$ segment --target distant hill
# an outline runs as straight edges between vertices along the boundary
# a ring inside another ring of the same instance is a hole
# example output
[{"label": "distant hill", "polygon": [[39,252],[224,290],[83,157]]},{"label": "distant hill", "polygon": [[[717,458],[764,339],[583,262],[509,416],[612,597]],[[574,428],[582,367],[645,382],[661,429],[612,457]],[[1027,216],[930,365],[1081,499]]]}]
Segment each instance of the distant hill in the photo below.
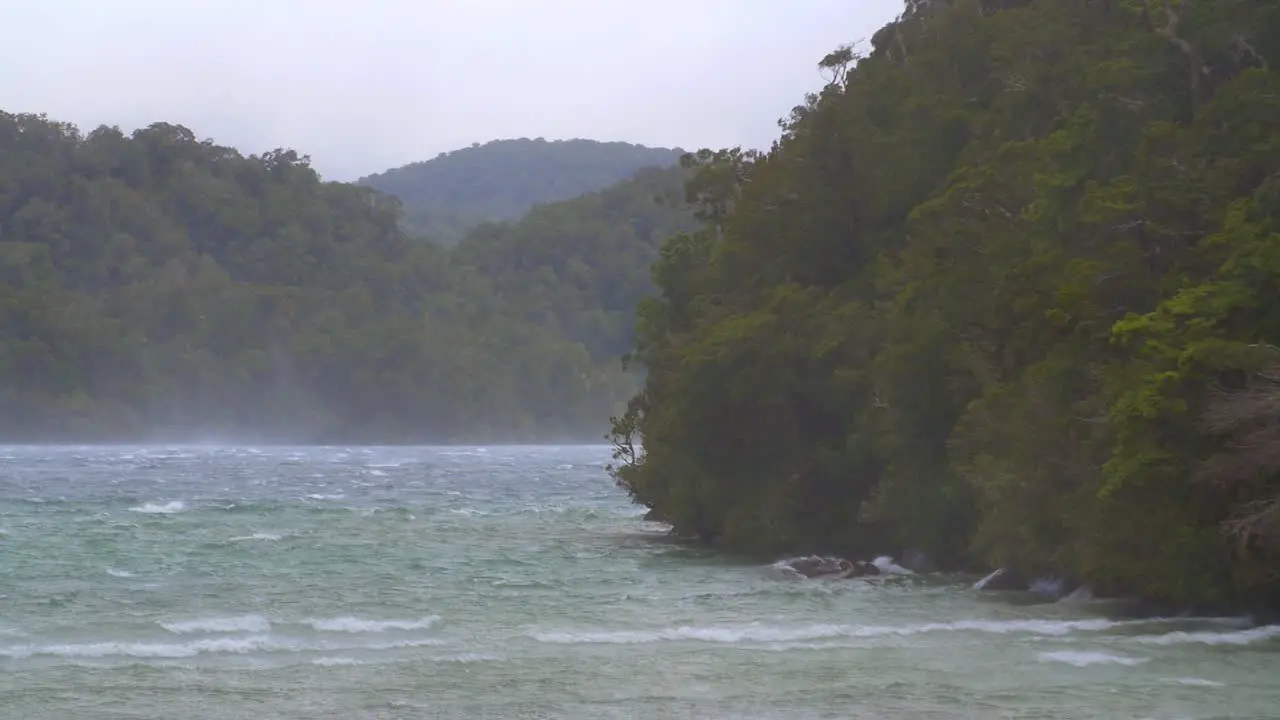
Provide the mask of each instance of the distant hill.
[{"label": "distant hill", "polygon": [[686,169],[675,167],[642,169],[625,181],[566,200],[537,206],[514,223],[486,223],[469,232],[450,252],[457,270],[473,269],[503,302],[505,316],[542,329],[566,341],[582,344],[597,363],[610,363],[631,349],[637,303],[654,291],[651,270],[663,241],[672,236],[697,229],[699,224],[685,198]]},{"label": "distant hill", "polygon": [[681,149],[653,148],[621,142],[600,142],[586,139],[554,140],[521,138],[495,141],[445,153],[429,161],[418,162],[362,178],[357,183],[399,198],[404,208],[403,222],[407,230],[444,245],[454,245],[469,231],[485,222],[516,221],[535,205],[554,202],[601,190],[633,176],[637,169],[677,165]]},{"label": "distant hill", "polygon": [[653,288],[648,269],[664,237],[694,226],[682,189],[682,168],[642,168],[620,183],[564,201],[542,204],[518,221],[481,224],[450,250],[412,236],[400,224],[400,204],[370,187],[322,181],[302,154],[281,149],[250,156],[204,141],[186,127],[159,122],[127,135],[114,127],[81,130],[42,116],[0,114],[0,441],[179,441],[215,438],[267,442],[519,442],[597,440],[636,387],[637,374],[625,371],[617,357],[629,349],[634,305]]}]

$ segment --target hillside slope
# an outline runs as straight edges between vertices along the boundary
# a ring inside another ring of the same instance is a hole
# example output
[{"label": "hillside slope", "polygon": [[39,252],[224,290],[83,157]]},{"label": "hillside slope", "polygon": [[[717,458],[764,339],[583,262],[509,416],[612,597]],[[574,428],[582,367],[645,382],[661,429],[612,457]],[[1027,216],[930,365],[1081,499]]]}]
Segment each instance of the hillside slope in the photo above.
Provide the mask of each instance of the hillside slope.
[{"label": "hillside slope", "polygon": [[698,227],[691,207],[685,202],[684,183],[688,173],[680,167],[643,169],[624,182],[565,201],[537,206],[515,224],[488,224],[471,231],[451,253],[456,265],[471,269],[486,279],[514,316],[573,342],[583,344],[597,361],[606,362],[629,351],[634,335],[634,310],[641,299],[653,291],[651,269],[664,239]]},{"label": "hillside slope", "polygon": [[559,201],[600,190],[624,180],[641,168],[676,165],[681,151],[615,142],[608,143],[582,139],[548,141],[540,138],[499,140],[442,154],[433,159],[396,168],[360,179],[358,183],[399,198],[404,208],[404,225],[410,232],[447,246],[455,244],[465,233],[484,222],[516,221],[534,205]]},{"label": "hillside slope", "polygon": [[519,222],[482,225],[452,251],[410,236],[399,226],[399,203],[364,186],[321,181],[303,156],[285,149],[252,156],[196,139],[189,129],[161,122],[128,135],[107,126],[87,133],[39,115],[0,116],[0,441],[194,439],[373,442],[597,440],[637,382],[618,362],[630,339],[632,305],[652,288],[648,270],[664,237],[692,226],[679,168],[649,169],[599,192],[539,207]]},{"label": "hillside slope", "polygon": [[637,499],[686,535],[735,550],[766,553],[835,552],[857,557],[918,548],[948,567],[996,566],[1083,582],[1097,592],[1203,606],[1280,605],[1280,137],[1280,5],[1242,0],[1196,3],[957,0],[912,3],[904,16],[877,33],[865,56],[840,48],[821,62],[834,82],[796,109],[770,153],[703,153],[705,229],[667,242],[655,273],[661,292],[638,313],[638,354],[648,370],[645,387],[615,424],[620,479]]}]

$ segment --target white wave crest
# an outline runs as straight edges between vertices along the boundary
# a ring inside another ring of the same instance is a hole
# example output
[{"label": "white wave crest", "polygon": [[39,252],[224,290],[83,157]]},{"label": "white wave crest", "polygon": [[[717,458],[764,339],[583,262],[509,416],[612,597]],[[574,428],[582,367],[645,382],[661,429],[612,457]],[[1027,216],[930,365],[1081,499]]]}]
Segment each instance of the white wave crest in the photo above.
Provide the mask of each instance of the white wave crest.
[{"label": "white wave crest", "polygon": [[239,542],[256,540],[261,541],[277,541],[282,539],[283,535],[274,533],[268,533],[258,532],[248,536],[242,536],[230,538],[228,542]]},{"label": "white wave crest", "polygon": [[247,616],[203,618],[165,623],[159,623],[165,630],[177,634],[210,633],[230,633],[239,632],[264,633],[270,630],[270,623],[263,617],[256,615],[245,615]]},{"label": "white wave crest", "polygon": [[174,514],[182,512],[186,510],[187,506],[185,502],[176,500],[165,503],[146,502],[142,505],[130,508],[128,509],[132,512],[147,514]]},{"label": "white wave crest", "polygon": [[312,659],[311,664],[323,667],[348,666],[353,666],[364,665],[365,663],[355,658],[337,656],[335,657],[326,656]]},{"label": "white wave crest", "polygon": [[134,577],[134,573],[125,570],[121,570],[109,567],[104,570],[109,576],[120,578],[129,578]]},{"label": "white wave crest", "polygon": [[1198,631],[1194,632],[1180,631],[1151,636],[1141,636],[1133,639],[1140,643],[1158,645],[1169,645],[1197,643],[1211,645],[1234,645],[1241,646],[1280,638],[1280,625],[1269,625],[1231,632]]},{"label": "white wave crest", "polygon": [[448,644],[446,641],[433,638],[419,638],[415,639],[404,639],[364,645],[360,645],[359,649],[376,651],[439,646]]},{"label": "white wave crest", "polygon": [[1180,678],[1166,679],[1166,682],[1170,682],[1175,684],[1194,687],[1224,687],[1225,683],[1196,677],[1184,677]]},{"label": "white wave crest", "polygon": [[392,630],[419,630],[429,628],[440,621],[441,617],[433,615],[413,620],[375,620],[349,616],[324,619],[311,619],[304,621],[317,631],[326,632],[365,633],[380,633]]},{"label": "white wave crest", "polygon": [[564,644],[590,643],[637,644],[665,641],[684,640],[720,643],[761,642],[792,642],[831,638],[870,638],[890,636],[906,636],[939,632],[971,632],[1001,634],[1022,633],[1037,635],[1061,636],[1074,632],[1102,631],[1125,624],[1119,621],[1094,619],[1088,620],[1053,621],[1049,620],[991,621],[976,620],[903,626],[854,626],[831,624],[818,624],[790,627],[771,627],[756,623],[740,626],[698,627],[681,627],[647,630],[563,631],[531,631],[530,636],[542,642]]},{"label": "white wave crest", "polygon": [[1127,666],[1134,666],[1147,662],[1148,658],[1138,658],[1121,656],[1095,651],[1060,651],[1040,653],[1038,659],[1042,662],[1051,662],[1068,664],[1078,667],[1083,667],[1102,664],[1109,664]]},{"label": "white wave crest", "polygon": [[143,658],[185,658],[203,654],[243,654],[263,650],[297,650],[294,646],[282,643],[264,635],[242,637],[212,638],[182,643],[108,642],[16,646],[0,648],[0,656],[20,659],[36,656],[50,656],[72,658],[101,658],[119,656]]},{"label": "white wave crest", "polygon": [[911,570],[899,565],[894,562],[894,559],[888,556],[878,556],[871,563],[878,568],[884,574],[910,575],[915,574]]}]

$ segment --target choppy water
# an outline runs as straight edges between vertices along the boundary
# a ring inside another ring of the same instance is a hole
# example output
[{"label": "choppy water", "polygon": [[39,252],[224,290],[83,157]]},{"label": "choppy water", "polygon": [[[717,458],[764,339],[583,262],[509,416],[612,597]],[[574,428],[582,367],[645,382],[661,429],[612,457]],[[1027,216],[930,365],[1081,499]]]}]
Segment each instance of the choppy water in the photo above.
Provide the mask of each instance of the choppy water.
[{"label": "choppy water", "polygon": [[1106,619],[1093,605],[1029,605],[975,593],[964,583],[915,577],[789,582],[767,569],[669,543],[608,480],[606,448],[0,448],[0,718],[591,718],[1274,718],[1280,716],[1280,627],[1252,628],[1229,621],[1125,621]]}]

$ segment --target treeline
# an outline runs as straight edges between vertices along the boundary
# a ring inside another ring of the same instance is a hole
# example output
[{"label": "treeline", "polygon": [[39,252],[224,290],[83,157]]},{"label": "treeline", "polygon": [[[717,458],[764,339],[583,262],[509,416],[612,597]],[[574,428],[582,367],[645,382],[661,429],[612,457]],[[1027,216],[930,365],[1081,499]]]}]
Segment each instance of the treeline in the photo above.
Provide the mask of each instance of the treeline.
[{"label": "treeline", "polygon": [[827,551],[856,556],[913,548],[952,568],[984,566],[1078,579],[1102,594],[1135,594],[1178,603],[1280,602],[1280,72],[1280,4],[1250,0],[1199,2],[1116,0],[916,0],[862,52],[841,47],[820,63],[832,82],[793,112],[769,153],[702,152],[695,184],[704,227],[666,242],[654,274],[660,293],[641,304],[635,361],[648,370],[645,386],[613,424],[621,484],[679,532],[726,548],[759,553]]},{"label": "treeline", "polygon": [[402,224],[411,232],[441,245],[454,246],[475,227],[485,223],[517,221],[534,206],[558,202],[603,189],[630,178],[638,170],[651,167],[675,167],[681,151],[619,142],[600,142],[586,139],[554,140],[520,138],[493,141],[445,153],[430,160],[410,164],[362,178],[357,182],[401,199],[404,210]]},{"label": "treeline", "polygon": [[[197,138],[185,127],[160,123],[127,135],[107,126],[88,133],[41,116],[0,114],[0,440],[253,439],[287,442],[410,442],[598,439],[610,416],[636,387],[636,377],[621,370],[616,353],[633,320],[625,309],[650,288],[636,284],[636,271],[656,259],[662,231],[691,227],[686,206],[654,201],[680,191],[680,169],[648,173],[594,196],[543,208],[526,224],[488,226],[453,253],[403,232],[399,201],[358,185],[322,182],[305,159],[289,149],[248,156]],[[604,303],[589,295],[602,287],[613,293]]]}]

